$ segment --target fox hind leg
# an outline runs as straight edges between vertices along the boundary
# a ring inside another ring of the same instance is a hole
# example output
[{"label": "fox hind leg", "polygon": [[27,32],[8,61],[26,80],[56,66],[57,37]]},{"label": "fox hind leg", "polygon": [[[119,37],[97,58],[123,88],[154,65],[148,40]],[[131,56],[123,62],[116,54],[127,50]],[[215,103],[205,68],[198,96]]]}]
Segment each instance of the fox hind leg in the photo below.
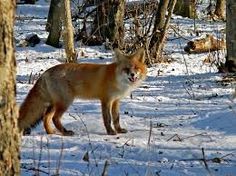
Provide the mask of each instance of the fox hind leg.
[{"label": "fox hind leg", "polygon": [[127,133],[127,130],[123,128],[121,128],[120,124],[119,109],[119,100],[117,100],[113,102],[112,107],[112,113],[113,123],[114,127],[118,134],[119,133]]},{"label": "fox hind leg", "polygon": [[52,128],[50,124],[52,120],[53,116],[55,112],[55,107],[53,106],[49,106],[51,107],[48,107],[44,115],[43,120],[44,127],[48,135],[49,134],[55,134],[55,130]]},{"label": "fox hind leg", "polygon": [[70,136],[74,135],[74,132],[70,130],[68,130],[62,125],[61,120],[63,113],[67,110],[68,106],[61,105],[57,105],[56,108],[55,114],[54,115],[52,119],[53,119],[53,122],[55,126],[62,134],[62,135],[66,136]]}]

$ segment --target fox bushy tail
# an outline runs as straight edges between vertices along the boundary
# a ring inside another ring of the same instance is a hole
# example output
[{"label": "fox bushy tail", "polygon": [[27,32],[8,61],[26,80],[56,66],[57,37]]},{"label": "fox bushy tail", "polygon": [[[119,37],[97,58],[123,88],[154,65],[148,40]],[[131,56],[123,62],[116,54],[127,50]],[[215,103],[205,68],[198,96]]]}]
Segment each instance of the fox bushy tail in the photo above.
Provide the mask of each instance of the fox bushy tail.
[{"label": "fox bushy tail", "polygon": [[38,80],[32,89],[31,89],[23,103],[21,105],[19,112],[19,117],[18,121],[19,129],[22,131],[31,128],[35,127],[43,118],[45,112],[47,108],[46,103],[42,95],[42,93],[40,90],[39,82]]}]

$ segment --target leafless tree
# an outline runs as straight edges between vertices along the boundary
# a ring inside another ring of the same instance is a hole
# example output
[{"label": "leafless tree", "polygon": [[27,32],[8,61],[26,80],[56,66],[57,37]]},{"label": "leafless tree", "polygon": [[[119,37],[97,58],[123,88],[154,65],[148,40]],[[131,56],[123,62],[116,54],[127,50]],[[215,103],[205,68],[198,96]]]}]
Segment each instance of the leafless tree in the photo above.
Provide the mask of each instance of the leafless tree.
[{"label": "leafless tree", "polygon": [[74,47],[74,29],[72,23],[71,13],[70,4],[70,0],[64,0],[64,2],[62,4],[62,12],[63,29],[63,34],[64,44],[66,55],[66,62],[76,62],[77,56],[77,54]]},{"label": "leafless tree", "polygon": [[216,5],[214,14],[216,15],[218,19],[225,20],[226,16],[225,18],[226,12],[225,13],[226,5],[226,0],[216,0]]},{"label": "leafless tree", "polygon": [[101,0],[97,2],[97,7],[94,22],[92,27],[91,34],[94,38],[100,42],[105,42],[107,38],[108,39],[110,43],[114,44],[120,47],[122,47],[123,43],[124,33],[124,26],[123,19],[124,21],[125,4],[125,0],[121,0],[119,1],[115,0],[111,0],[103,1]]},{"label": "leafless tree", "polygon": [[[150,53],[149,52],[150,57],[148,61],[146,62],[149,64],[158,62],[162,62],[161,53],[163,49],[164,43],[166,36],[167,30],[169,26],[170,19],[174,9],[176,2],[176,0],[160,0],[160,2],[158,6],[158,9],[156,13],[156,17],[153,30],[152,35],[148,48]],[[166,13],[168,10],[168,14],[166,18]],[[167,8],[169,5],[169,11]]]},{"label": "leafless tree", "polygon": [[192,18],[196,18],[196,0],[177,0],[177,1],[174,12],[175,14],[180,15],[186,17]]},{"label": "leafless tree", "polygon": [[74,33],[71,16],[70,1],[71,0],[52,0],[50,6],[46,28],[46,29],[49,33],[46,43],[49,45],[59,48],[60,47],[60,38],[63,33],[63,35],[64,44],[66,55],[66,62],[76,62],[77,56],[74,46]]},{"label": "leafless tree", "polygon": [[61,47],[59,42],[60,40],[61,33],[62,29],[62,23],[60,19],[61,17],[61,7],[63,0],[51,0],[51,2],[48,15],[46,27],[46,31],[50,32],[49,33],[46,43],[47,44],[57,48],[59,48]]}]

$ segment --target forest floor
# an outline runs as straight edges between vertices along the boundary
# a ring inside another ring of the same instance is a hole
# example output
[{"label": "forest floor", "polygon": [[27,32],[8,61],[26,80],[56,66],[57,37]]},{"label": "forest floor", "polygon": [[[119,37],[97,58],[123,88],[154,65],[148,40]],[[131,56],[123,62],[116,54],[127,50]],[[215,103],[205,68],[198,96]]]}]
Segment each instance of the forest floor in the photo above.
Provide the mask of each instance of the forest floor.
[{"label": "forest floor", "polygon": [[[21,152],[21,176],[42,175],[81,176],[83,175],[94,176],[102,175],[104,169],[112,176],[204,176],[208,175],[221,176],[236,176],[236,108],[233,96],[235,83],[226,79],[224,74],[218,73],[216,66],[219,60],[224,60],[225,51],[200,54],[187,54],[182,50],[188,40],[195,37],[193,21],[187,18],[173,16],[171,26],[179,29],[178,34],[171,29],[166,44],[165,51],[172,62],[153,65],[148,70],[148,75],[142,86],[132,93],[132,98],[127,97],[121,101],[121,124],[130,131],[126,134],[121,134],[114,136],[106,135],[101,116],[101,109],[98,101],[86,101],[77,99],[63,116],[63,123],[67,128],[76,131],[73,137],[54,135],[47,135],[41,124],[32,130],[32,135],[22,137]],[[18,5],[15,27],[15,37],[18,42],[29,34],[37,34],[42,41],[34,47],[20,47],[16,41],[17,78],[17,104],[21,104],[38,76],[50,67],[63,62],[64,50],[51,47],[45,44],[48,33],[44,31],[50,2],[40,0],[34,5]],[[105,50],[103,46],[97,47],[88,47],[77,43],[76,48],[79,53],[83,52],[83,56],[78,59],[83,62],[109,63],[112,59],[113,51]],[[225,27],[225,23],[196,20],[197,28],[201,35],[208,33],[222,37],[221,32]]]}]

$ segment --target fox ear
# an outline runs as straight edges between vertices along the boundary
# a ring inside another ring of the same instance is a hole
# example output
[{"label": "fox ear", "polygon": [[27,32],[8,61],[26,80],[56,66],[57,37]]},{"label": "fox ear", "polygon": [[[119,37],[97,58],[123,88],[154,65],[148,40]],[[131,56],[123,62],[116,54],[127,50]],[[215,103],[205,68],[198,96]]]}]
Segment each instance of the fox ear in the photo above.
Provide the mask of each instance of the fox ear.
[{"label": "fox ear", "polygon": [[120,61],[124,60],[125,56],[118,48],[115,48],[114,50],[115,56],[115,60],[116,62],[120,62]]},{"label": "fox ear", "polygon": [[144,48],[139,48],[133,55],[133,57],[142,63],[146,62],[145,61],[145,52]]}]

